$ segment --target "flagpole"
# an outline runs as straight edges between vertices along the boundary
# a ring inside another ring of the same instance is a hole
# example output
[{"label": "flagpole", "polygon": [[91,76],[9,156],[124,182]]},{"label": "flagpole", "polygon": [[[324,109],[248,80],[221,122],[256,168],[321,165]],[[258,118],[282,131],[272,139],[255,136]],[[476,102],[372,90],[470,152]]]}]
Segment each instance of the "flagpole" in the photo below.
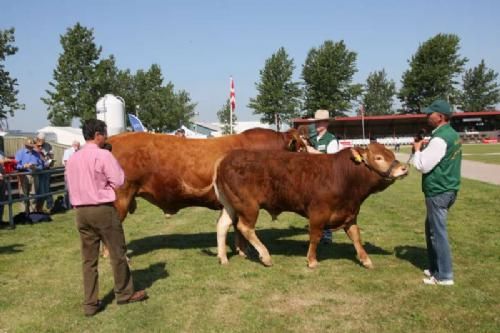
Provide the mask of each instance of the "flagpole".
[{"label": "flagpole", "polygon": [[362,125],[362,130],[363,140],[365,140],[365,134],[364,117],[364,107],[362,104],[360,109],[361,113]]},{"label": "flagpole", "polygon": [[[230,96],[230,101],[229,105],[230,111],[230,134],[233,134],[232,117],[233,110],[232,107],[231,94]],[[230,78],[230,91],[231,93],[233,88],[232,86],[232,82],[233,80],[231,76]]]}]

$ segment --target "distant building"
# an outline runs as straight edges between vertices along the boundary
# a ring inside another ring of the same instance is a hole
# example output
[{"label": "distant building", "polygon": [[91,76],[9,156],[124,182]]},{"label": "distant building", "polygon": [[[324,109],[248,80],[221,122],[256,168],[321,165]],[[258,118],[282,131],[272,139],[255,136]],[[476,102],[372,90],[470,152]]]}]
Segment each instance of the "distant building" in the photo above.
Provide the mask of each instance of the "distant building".
[{"label": "distant building", "polygon": [[191,128],[194,131],[200,134],[206,135],[207,137],[220,136],[221,130],[220,126],[216,125],[212,123],[204,122],[195,122]]}]

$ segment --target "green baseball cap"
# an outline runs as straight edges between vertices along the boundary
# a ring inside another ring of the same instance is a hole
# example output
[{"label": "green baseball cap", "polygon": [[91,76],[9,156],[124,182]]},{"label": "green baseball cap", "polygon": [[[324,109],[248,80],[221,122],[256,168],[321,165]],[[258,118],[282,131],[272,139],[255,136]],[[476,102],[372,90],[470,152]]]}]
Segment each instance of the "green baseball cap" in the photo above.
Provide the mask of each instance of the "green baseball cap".
[{"label": "green baseball cap", "polygon": [[451,116],[452,114],[452,110],[451,106],[447,101],[442,99],[437,99],[439,100],[436,100],[429,106],[423,110],[423,113],[428,114],[432,114],[430,113],[437,112],[446,115]]}]

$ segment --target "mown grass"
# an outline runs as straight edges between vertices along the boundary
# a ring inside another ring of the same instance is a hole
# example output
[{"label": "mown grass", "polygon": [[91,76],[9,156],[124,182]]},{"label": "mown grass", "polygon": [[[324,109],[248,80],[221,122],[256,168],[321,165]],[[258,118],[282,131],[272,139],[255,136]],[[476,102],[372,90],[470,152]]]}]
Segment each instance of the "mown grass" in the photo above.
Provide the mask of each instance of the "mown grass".
[{"label": "mown grass", "polygon": [[105,311],[92,318],[83,317],[80,304],[82,293],[79,239],[74,226],[74,213],[55,215],[53,222],[31,225],[21,225],[14,231],[0,230],[0,332],[337,332],[498,332],[500,328],[500,234],[498,227],[500,208],[498,202],[500,187],[464,179],[462,191],[450,214],[449,231],[453,253],[456,285],[452,287],[425,286],[421,283],[422,271],[427,265],[423,226],[424,206],[418,178],[414,171],[411,176],[397,183],[384,192],[373,196],[363,205],[359,220],[365,246],[376,266],[375,270],[366,270],[357,263],[354,249],[344,233],[335,232],[333,245],[319,248],[320,266],[314,270],[306,268],[307,235],[306,220],[293,214],[282,214],[275,223],[263,211],[258,224],[258,234],[273,256],[274,266],[266,269],[256,261],[232,256],[229,265],[220,267],[215,256],[216,247],[215,226],[217,212],[199,208],[186,209],[166,220],[161,211],[141,200],[137,212],[126,220],[125,227],[134,279],[138,288],[148,288],[151,298],[144,303],[118,306],[112,300],[112,275],[106,258],[100,261],[100,294],[108,304]]},{"label": "mown grass", "polygon": [[[463,154],[463,159],[493,164],[500,164],[500,144],[462,144]],[[406,146],[401,148],[401,153],[411,153],[411,146]]]}]

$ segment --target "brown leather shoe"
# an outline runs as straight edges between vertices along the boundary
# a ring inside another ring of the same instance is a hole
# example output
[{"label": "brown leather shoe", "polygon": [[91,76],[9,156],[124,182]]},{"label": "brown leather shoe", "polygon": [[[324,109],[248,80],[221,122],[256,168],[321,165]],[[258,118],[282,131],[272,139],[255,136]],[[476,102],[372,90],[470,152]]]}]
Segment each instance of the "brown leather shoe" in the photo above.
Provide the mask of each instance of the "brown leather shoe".
[{"label": "brown leather shoe", "polygon": [[91,317],[95,315],[103,310],[104,310],[104,305],[101,300],[98,300],[97,304],[96,304],[94,309],[89,311],[87,311],[84,313],[86,317]]},{"label": "brown leather shoe", "polygon": [[128,300],[124,301],[117,301],[118,306],[119,305],[122,305],[136,302],[140,302],[145,300],[148,299],[148,296],[145,290],[141,290],[134,292],[134,293]]}]

